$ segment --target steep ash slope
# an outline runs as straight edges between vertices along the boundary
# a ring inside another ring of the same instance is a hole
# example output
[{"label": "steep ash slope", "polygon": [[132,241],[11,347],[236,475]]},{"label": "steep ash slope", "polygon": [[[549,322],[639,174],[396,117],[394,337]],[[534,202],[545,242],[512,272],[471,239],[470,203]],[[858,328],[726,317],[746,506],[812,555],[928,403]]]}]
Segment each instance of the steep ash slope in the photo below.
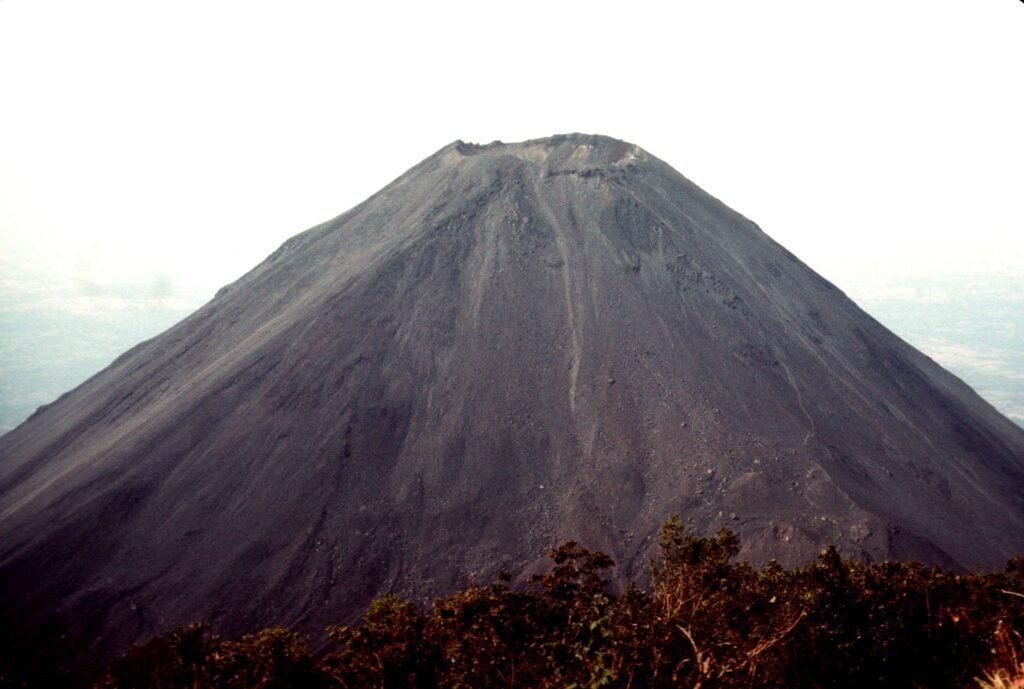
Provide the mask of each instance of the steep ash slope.
[{"label": "steep ash slope", "polygon": [[278,622],[310,630],[348,619],[380,591],[426,596],[506,571],[525,573],[549,546],[570,536],[614,554],[624,575],[641,571],[660,522],[675,512],[700,531],[728,525],[742,536],[747,558],[801,561],[833,542],[849,555],[992,566],[1024,550],[1024,433],[939,366],[894,336],[751,223],[636,146],[603,137],[572,135],[515,144],[449,145],[346,214],[297,236],[191,317],[143,344],[0,439],[0,625],[68,624],[71,642],[106,653],[177,625],[204,618],[229,631]]}]

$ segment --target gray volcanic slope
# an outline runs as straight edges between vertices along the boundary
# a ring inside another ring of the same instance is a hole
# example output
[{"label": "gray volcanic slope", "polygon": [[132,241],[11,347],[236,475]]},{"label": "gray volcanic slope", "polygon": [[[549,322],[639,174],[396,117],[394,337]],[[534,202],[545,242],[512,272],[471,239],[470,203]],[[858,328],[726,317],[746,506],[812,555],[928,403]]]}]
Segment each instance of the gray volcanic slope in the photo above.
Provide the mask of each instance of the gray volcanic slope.
[{"label": "gray volcanic slope", "polygon": [[728,525],[741,535],[746,558],[806,561],[828,542],[864,559],[911,558],[957,566],[994,566],[1024,550],[1024,433],[945,370],[888,331],[752,224],[639,147],[604,137],[571,135],[516,144],[448,145],[353,210],[297,236],[185,321],[133,349],[0,440],[0,627],[70,624],[65,633],[100,655],[198,618],[229,632],[274,622],[308,630],[350,620],[376,593],[394,591],[420,598],[491,578],[500,568],[520,575],[538,565],[548,547],[570,537],[615,555],[623,577],[642,572],[661,521],[675,512],[701,532]]}]

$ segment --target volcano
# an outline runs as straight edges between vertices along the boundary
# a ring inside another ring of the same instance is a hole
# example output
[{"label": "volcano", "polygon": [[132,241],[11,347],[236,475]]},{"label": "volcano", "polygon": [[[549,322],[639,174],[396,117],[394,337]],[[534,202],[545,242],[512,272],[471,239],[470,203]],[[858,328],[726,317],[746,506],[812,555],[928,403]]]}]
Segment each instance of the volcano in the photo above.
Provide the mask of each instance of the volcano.
[{"label": "volcano", "polygon": [[601,136],[568,135],[514,144],[447,145],[351,211],[298,235],[184,321],[132,350],[0,439],[0,628],[32,632],[41,648],[102,657],[178,625],[206,619],[227,633],[278,623],[309,631],[353,620],[374,595],[393,591],[420,600],[506,572],[522,578],[540,563],[549,547],[570,538],[612,554],[624,579],[643,572],[662,521],[675,513],[700,533],[728,526],[741,536],[744,559],[793,563],[812,559],[827,543],[864,560],[913,559],[954,567],[995,566],[1024,551],[1024,433],[959,380],[894,335],[749,221],[637,146]]}]

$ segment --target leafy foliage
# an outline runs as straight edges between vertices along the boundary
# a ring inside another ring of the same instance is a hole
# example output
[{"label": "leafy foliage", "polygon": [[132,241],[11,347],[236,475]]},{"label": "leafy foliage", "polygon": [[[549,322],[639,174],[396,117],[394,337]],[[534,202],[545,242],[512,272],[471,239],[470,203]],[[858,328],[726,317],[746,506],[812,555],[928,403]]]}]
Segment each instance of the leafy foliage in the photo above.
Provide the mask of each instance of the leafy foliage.
[{"label": "leafy foliage", "polygon": [[315,661],[302,637],[286,629],[267,629],[234,641],[221,640],[205,624],[180,629],[136,649],[112,664],[99,689],[210,687],[281,689],[295,687],[352,689],[366,687],[385,689],[593,688],[690,687],[703,689],[903,687],[1021,687],[1024,657],[1024,559],[1010,560],[1004,573],[958,575],[912,563],[865,564],[844,559],[831,547],[809,566],[787,569],[773,562],[761,568],[733,561],[740,548],[737,536],[725,529],[708,538],[689,534],[677,517],[662,526],[659,560],[651,565],[649,589],[632,584],[616,596],[605,575],[614,564],[609,556],[569,542],[550,552],[552,567],[517,590],[505,576],[490,586],[468,588],[436,602],[430,612],[392,595],[374,600],[358,626],[330,628],[334,650]]},{"label": "leafy foliage", "polygon": [[247,635],[236,641],[224,641],[212,634],[207,624],[196,624],[155,639],[114,662],[106,675],[96,686],[103,689],[194,689],[204,687],[214,687],[226,689],[286,689],[294,687],[323,688],[330,686],[324,673],[315,665],[305,641],[295,632],[280,628],[267,628],[254,635]]}]

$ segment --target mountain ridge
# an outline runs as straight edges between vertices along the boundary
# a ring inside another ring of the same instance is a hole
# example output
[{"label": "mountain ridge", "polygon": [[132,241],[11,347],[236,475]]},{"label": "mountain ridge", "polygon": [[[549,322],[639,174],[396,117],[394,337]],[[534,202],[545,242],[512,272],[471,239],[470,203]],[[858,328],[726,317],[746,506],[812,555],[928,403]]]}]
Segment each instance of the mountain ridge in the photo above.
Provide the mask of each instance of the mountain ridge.
[{"label": "mountain ridge", "polygon": [[[1024,550],[1024,433],[951,375],[880,325],[757,227],[641,148],[606,137],[570,135],[513,144],[449,144],[346,213],[297,235],[179,324],[140,345],[0,439],[0,585],[0,619],[73,620],[107,652],[179,624],[206,618],[230,630],[277,622],[311,630],[352,618],[378,592],[400,592],[424,598],[507,571],[524,578],[547,547],[570,537],[614,554],[625,578],[644,570],[661,521],[676,512],[701,532],[726,524],[740,534],[747,559],[809,560],[828,542],[864,559],[913,558],[953,566],[994,565]],[[63,561],[53,576],[38,580],[57,552]]]}]

